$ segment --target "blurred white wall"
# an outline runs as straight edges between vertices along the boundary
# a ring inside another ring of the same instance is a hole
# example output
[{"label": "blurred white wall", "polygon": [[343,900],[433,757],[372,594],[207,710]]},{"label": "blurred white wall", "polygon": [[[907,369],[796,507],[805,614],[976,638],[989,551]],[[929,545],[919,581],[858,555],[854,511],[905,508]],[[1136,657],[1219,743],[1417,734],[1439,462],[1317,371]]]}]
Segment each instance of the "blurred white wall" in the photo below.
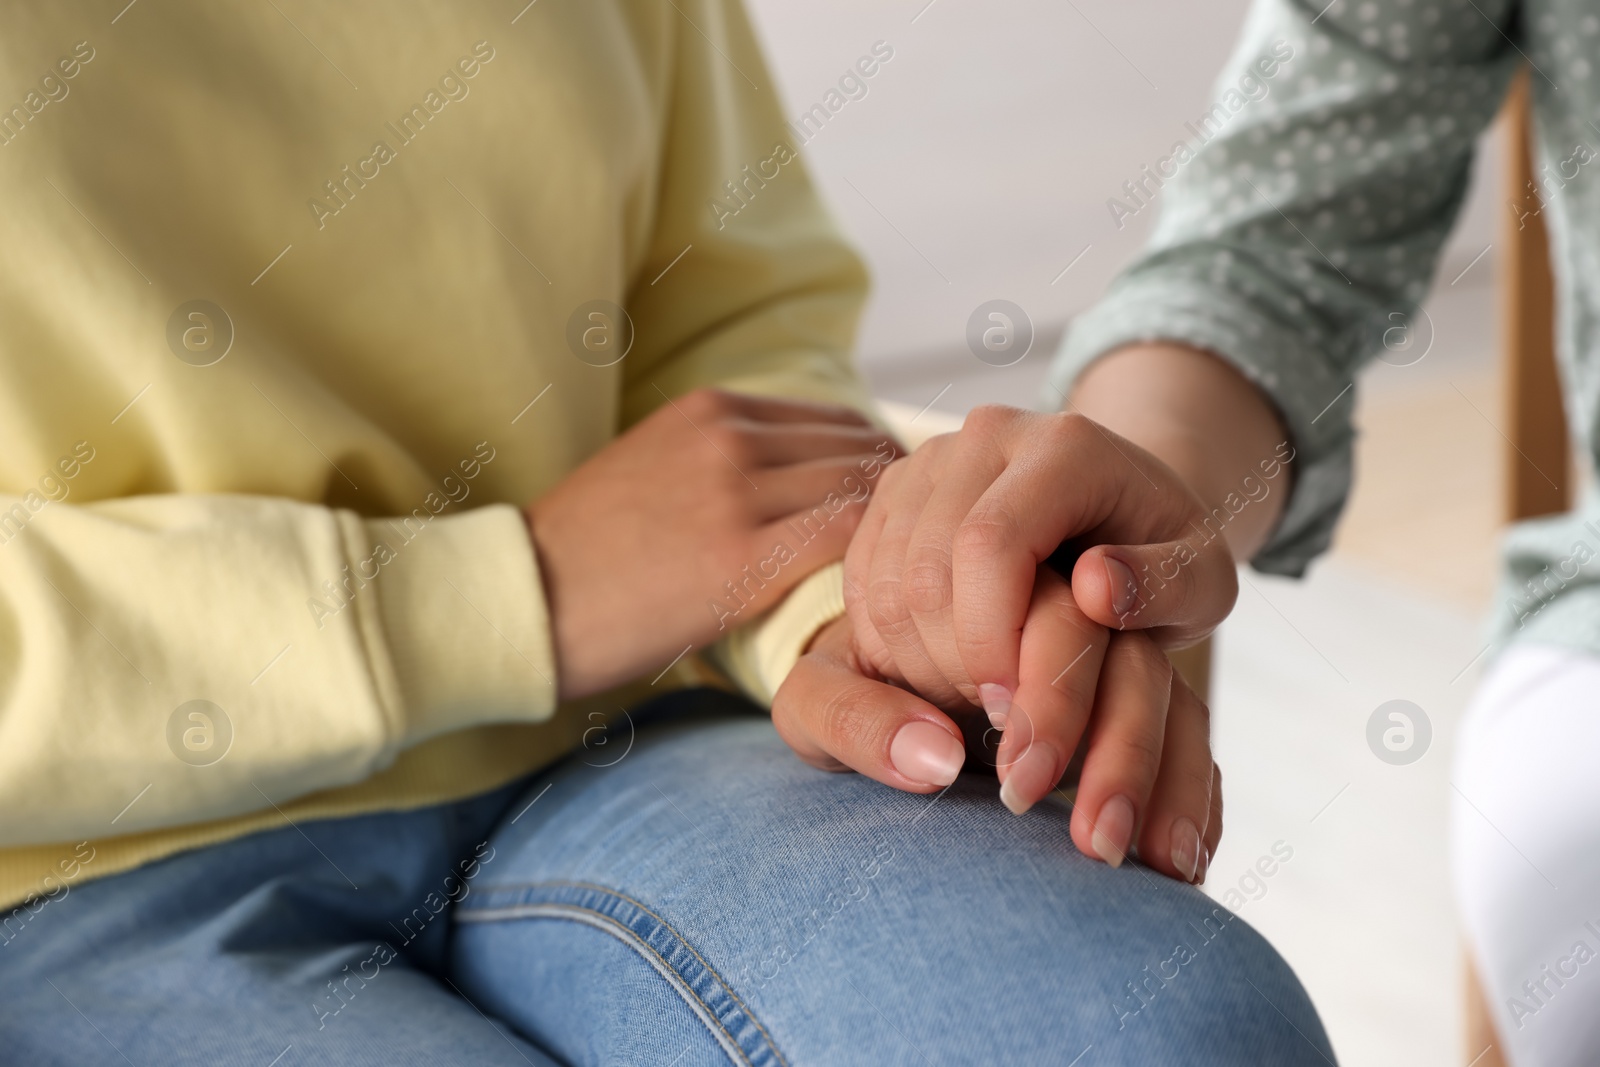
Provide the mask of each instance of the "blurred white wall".
[{"label": "blurred white wall", "polygon": [[[1141,212],[1118,231],[1106,207],[1107,198],[1186,135],[1183,126],[1205,110],[1209,89],[1242,24],[1249,0],[1008,0],[1004,5],[945,0],[749,0],[791,119],[821,100],[850,66],[880,39],[894,48],[894,57],[869,80],[867,96],[849,102],[803,149],[838,218],[871,262],[876,290],[860,337],[860,356],[875,381],[915,377],[920,363],[944,378],[964,348],[965,321],[977,305],[995,297],[1013,300],[1031,314],[1040,335],[1022,378],[1034,381],[1068,317],[1090,304],[1142,244],[1155,212]],[[1494,182],[1481,182],[1440,273],[1446,283],[1490,241]],[[958,412],[970,405],[945,398],[939,406]],[[1487,279],[1493,252],[1473,269]]]}]

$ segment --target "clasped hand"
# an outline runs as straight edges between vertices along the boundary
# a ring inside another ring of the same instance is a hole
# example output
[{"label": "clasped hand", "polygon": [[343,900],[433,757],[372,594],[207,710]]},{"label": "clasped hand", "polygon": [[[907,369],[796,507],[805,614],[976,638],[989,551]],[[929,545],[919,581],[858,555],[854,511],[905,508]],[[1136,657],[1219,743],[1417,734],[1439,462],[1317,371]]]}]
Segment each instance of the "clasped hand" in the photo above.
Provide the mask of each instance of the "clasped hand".
[{"label": "clasped hand", "polygon": [[979,708],[1000,737],[993,755],[1003,802],[1020,814],[1054,790],[1076,756],[1082,760],[1070,832],[1081,850],[1117,866],[1134,846],[1142,862],[1182,881],[1200,881],[1222,832],[1220,774],[1211,756],[1208,709],[1172,669],[1162,649],[1190,645],[1210,633],[1232,607],[1238,582],[1227,548],[1204,534],[1205,507],[1180,477],[1153,456],[1084,417],[986,406],[972,411],[959,432],[935,438],[885,472],[846,554],[846,618],[822,632],[777,694],[772,713],[778,730],[801,757],[821,767],[847,767],[904,790],[930,793],[952,782],[968,756]]},{"label": "clasped hand", "polygon": [[[1056,789],[1071,765],[1080,767],[1070,833],[1081,850],[1116,866],[1135,847],[1143,863],[1185,882],[1201,880],[1221,833],[1220,777],[1211,756],[1207,708],[1171,670],[1163,650],[1203,639],[1230,610],[1238,588],[1229,551],[1201,536],[1205,507],[1179,476],[1148,453],[1081,416],[985,406],[972,412],[959,432],[938,437],[882,469],[868,503],[851,503],[755,594],[751,616],[777,603],[810,571],[844,557],[847,615],[821,630],[777,693],[771,710],[777,730],[802,759],[822,768],[854,770],[899,789],[930,794],[951,783],[973,752],[993,757],[1003,803],[1020,814]],[[702,390],[667,404],[604,448],[526,511],[548,598],[563,699],[599,692],[720,635],[708,601],[838,486],[894,456],[894,444],[856,412],[839,407]]]}]

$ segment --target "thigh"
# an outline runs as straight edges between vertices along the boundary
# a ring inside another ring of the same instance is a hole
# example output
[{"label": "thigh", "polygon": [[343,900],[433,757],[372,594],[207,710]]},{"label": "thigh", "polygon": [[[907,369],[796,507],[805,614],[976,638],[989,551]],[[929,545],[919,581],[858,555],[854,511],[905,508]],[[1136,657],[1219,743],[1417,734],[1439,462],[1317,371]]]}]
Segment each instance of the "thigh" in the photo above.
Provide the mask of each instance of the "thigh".
[{"label": "thigh", "polygon": [[966,775],[942,795],[897,793],[863,777],[819,772],[793,758],[764,718],[746,714],[644,729],[610,767],[569,764],[516,804],[492,840],[498,857],[459,909],[450,965],[458,982],[487,1010],[503,1015],[572,1064],[622,1063],[843,1065],[852,1064],[1327,1064],[1333,1057],[1314,1012],[1290,969],[1248,926],[1199,892],[1131,864],[1114,871],[1077,853],[1068,838],[1066,805],[1051,801],[1018,818],[998,804],[993,778]]},{"label": "thigh", "polygon": [[1500,1033],[1517,1064],[1539,1067],[1593,1063],[1600,1043],[1600,774],[1594,771],[1595,752],[1600,752],[1600,659],[1579,651],[1531,645],[1506,652],[1485,679],[1459,734],[1453,779],[1452,856],[1456,893],[1476,965]]},{"label": "thigh", "polygon": [[459,869],[511,798],[508,793],[428,810],[307,823],[189,852],[130,872],[79,885],[60,897],[19,909],[0,923],[0,1061],[40,1067],[92,1064],[378,1065],[460,1063],[543,1065],[554,1063],[505,1024],[480,1013],[438,977],[448,933],[448,912]]}]

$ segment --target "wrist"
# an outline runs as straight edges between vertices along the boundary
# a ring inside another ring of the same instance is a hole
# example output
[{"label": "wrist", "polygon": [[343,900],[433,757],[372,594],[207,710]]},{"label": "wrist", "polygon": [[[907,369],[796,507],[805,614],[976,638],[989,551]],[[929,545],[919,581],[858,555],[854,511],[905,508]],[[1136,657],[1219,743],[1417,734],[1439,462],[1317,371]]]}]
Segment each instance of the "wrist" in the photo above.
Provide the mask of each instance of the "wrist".
[{"label": "wrist", "polygon": [[[1208,511],[1243,497],[1256,501],[1227,526],[1227,541],[1236,560],[1252,557],[1273,530],[1288,494],[1293,474],[1287,429],[1268,395],[1220,357],[1177,343],[1148,343],[1115,350],[1093,362],[1076,383],[1069,402],[1075,409],[1154,455],[1177,475]],[[1280,491],[1251,490],[1265,478]]]},{"label": "wrist", "polygon": [[542,577],[549,620],[551,648],[555,664],[558,699],[566,702],[606,689],[603,679],[596,679],[582,657],[582,650],[588,645],[581,632],[582,624],[572,606],[584,599],[573,592],[571,571],[566,555],[554,546],[550,535],[533,503],[521,508],[528,534],[529,544]]}]

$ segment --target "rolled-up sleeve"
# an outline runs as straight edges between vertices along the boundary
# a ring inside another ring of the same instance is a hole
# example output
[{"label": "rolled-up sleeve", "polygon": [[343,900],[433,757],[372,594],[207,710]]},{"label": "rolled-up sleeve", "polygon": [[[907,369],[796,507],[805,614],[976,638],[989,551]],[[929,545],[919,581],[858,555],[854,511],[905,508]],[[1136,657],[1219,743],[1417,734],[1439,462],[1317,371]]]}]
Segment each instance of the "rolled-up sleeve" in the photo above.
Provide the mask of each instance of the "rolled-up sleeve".
[{"label": "rolled-up sleeve", "polygon": [[1134,342],[1175,341],[1211,352],[1227,361],[1270,396],[1289,430],[1296,453],[1296,487],[1277,528],[1251,563],[1261,571],[1298,576],[1328,545],[1351,484],[1355,374],[1371,358],[1389,349],[1395,362],[1415,360],[1432,341],[1431,324],[1417,311],[1467,187],[1475,138],[1493,117],[1519,57],[1515,47],[1517,5],[1511,0],[1441,0],[1433,4],[1339,0],[1325,9],[1321,0],[1256,0],[1235,53],[1219,79],[1211,107],[1186,126],[1191,135],[1106,203],[1116,225],[1160,202],[1160,218],[1149,245],[1100,302],[1075,319],[1051,370],[1050,386],[1061,395],[1097,357]]}]

